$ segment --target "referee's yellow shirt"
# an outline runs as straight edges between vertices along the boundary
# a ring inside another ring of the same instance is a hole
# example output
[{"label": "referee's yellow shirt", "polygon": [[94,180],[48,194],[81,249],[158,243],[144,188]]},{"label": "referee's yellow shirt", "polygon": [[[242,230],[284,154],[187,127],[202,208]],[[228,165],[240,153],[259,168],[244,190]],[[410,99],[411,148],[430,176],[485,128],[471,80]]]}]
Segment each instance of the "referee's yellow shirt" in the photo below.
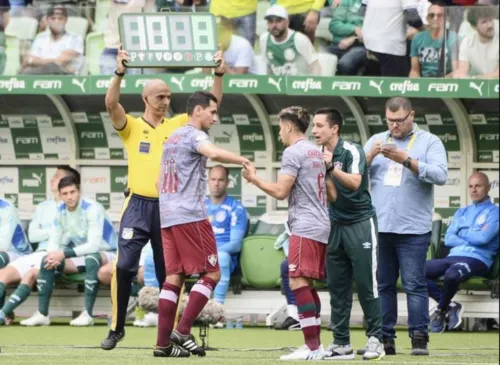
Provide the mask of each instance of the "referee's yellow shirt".
[{"label": "referee's yellow shirt", "polygon": [[122,130],[117,131],[122,139],[128,155],[128,187],[132,193],[152,198],[158,198],[158,193],[156,187],[156,183],[160,170],[161,157],[163,144],[175,130],[184,125],[188,122],[188,117],[186,113],[169,119],[165,118],[161,124],[155,128],[141,118],[137,118],[127,115],[126,124]]}]

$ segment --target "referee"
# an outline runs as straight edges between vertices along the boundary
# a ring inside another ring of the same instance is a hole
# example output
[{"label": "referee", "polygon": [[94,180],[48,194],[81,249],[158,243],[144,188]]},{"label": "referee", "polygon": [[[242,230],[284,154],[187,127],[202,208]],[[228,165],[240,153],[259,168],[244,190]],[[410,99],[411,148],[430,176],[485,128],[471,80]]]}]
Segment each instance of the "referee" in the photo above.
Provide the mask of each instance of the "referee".
[{"label": "referee", "polygon": [[[142,95],[145,106],[143,117],[135,118],[127,114],[119,102],[121,81],[127,71],[122,61],[130,61],[126,51],[120,50],[117,59],[117,70],[106,95],[105,104],[113,125],[121,137],[128,155],[128,182],[127,197],[124,203],[120,225],[118,248],[111,284],[112,314],[111,330],[101,344],[103,350],[112,350],[124,338],[127,307],[131,291],[132,280],[137,275],[140,256],[142,249],[150,240],[154,255],[156,274],[159,284],[163,285],[166,276],[162,245],[158,198],[156,183],[159,175],[162,149],[163,144],[175,130],[188,122],[187,113],[170,119],[163,117],[169,109],[171,98],[171,90],[163,80],[157,79],[151,80],[145,85]],[[222,97],[222,81],[224,62],[221,51],[215,56],[215,61],[221,63],[215,70],[215,78],[211,93],[220,101]]]}]

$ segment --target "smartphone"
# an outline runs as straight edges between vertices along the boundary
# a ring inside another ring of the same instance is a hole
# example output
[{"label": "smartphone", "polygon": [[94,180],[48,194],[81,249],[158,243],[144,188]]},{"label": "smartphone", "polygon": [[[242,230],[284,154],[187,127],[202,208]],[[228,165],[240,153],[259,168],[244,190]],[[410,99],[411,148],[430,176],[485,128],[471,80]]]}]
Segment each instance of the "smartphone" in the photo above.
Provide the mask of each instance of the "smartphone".
[{"label": "smartphone", "polygon": [[396,143],[392,142],[388,143],[385,143],[381,145],[382,148],[389,149],[396,149],[397,147]]}]

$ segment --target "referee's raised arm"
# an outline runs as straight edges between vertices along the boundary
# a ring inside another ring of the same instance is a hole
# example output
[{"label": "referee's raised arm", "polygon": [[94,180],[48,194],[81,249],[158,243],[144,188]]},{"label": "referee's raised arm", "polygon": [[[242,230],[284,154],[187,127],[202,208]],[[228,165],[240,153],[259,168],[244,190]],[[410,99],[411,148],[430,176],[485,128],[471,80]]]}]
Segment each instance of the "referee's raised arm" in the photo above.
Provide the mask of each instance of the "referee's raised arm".
[{"label": "referee's raised arm", "polygon": [[223,55],[223,51],[218,51],[215,56],[214,60],[218,65],[214,70],[214,81],[210,93],[215,96],[218,102],[218,106],[220,107],[222,101],[223,93],[223,76],[225,72],[226,68],[226,64]]},{"label": "referee's raised arm", "polygon": [[124,66],[123,61],[128,61],[129,59],[128,53],[124,50],[120,49],[117,58],[117,67],[116,71],[106,95],[105,100],[105,105],[108,113],[112,121],[113,127],[118,130],[122,130],[126,124],[126,114],[124,109],[119,102],[120,94],[120,88],[122,79],[126,71],[126,67]]}]

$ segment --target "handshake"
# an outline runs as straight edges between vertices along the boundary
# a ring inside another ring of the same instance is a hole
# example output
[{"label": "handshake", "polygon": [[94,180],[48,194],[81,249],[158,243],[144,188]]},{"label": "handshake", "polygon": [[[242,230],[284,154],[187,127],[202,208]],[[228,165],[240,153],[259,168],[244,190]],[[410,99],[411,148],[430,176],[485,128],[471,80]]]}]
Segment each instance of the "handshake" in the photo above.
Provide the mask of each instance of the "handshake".
[{"label": "handshake", "polygon": [[243,176],[249,183],[253,183],[258,179],[255,165],[249,160],[246,158],[242,157],[242,162],[243,168],[242,172]]}]

